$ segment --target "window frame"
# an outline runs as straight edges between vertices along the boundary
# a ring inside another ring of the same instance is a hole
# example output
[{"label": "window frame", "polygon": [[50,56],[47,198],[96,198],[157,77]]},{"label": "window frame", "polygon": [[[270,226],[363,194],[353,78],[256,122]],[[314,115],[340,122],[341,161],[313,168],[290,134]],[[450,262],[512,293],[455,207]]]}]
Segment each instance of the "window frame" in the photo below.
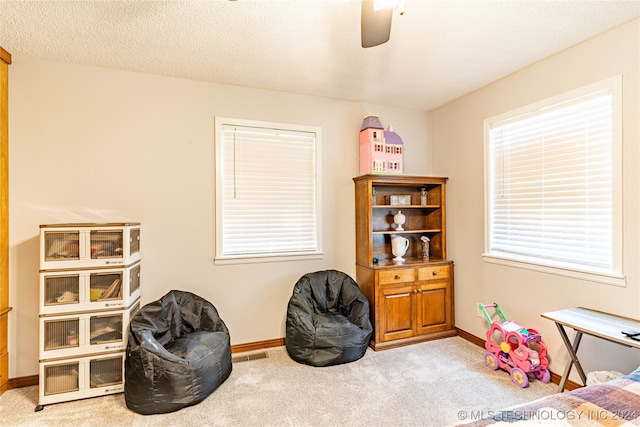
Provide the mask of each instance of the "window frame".
[{"label": "window frame", "polygon": [[[483,260],[485,262],[541,272],[622,287],[626,286],[623,262],[623,216],[622,133],[622,76],[618,75],[508,112],[484,120],[484,204],[485,228]],[[610,90],[612,97],[612,207],[612,270],[608,271],[537,258],[499,252],[492,252],[490,247],[491,241],[491,161],[490,132],[496,123],[517,119],[518,116],[524,116],[600,90]]]},{"label": "window frame", "polygon": [[[214,150],[215,158],[215,205],[214,209],[215,219],[215,233],[214,264],[219,265],[312,260],[323,259],[322,228],[322,127],[233,118],[216,116],[214,120],[215,146]],[[315,133],[314,153],[315,171],[315,229],[316,249],[312,251],[263,253],[224,254],[223,235],[222,231],[224,202],[223,197],[224,171],[222,163],[224,159],[223,154],[223,126],[252,127],[270,129],[278,129],[287,131]]]}]

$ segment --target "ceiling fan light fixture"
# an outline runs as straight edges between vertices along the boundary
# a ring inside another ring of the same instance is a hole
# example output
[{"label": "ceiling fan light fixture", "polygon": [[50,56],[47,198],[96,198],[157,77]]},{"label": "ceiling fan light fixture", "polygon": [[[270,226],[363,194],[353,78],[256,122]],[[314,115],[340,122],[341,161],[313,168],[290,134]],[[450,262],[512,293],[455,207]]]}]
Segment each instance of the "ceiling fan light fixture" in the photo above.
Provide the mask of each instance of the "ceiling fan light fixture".
[{"label": "ceiling fan light fixture", "polygon": [[399,6],[402,1],[400,0],[373,0],[374,8],[375,12],[376,11],[387,9],[391,9],[397,6]]},{"label": "ceiling fan light fixture", "polygon": [[393,7],[375,10],[375,0],[362,0],[361,19],[361,47],[366,48],[373,47],[385,43],[389,40],[391,28]]}]

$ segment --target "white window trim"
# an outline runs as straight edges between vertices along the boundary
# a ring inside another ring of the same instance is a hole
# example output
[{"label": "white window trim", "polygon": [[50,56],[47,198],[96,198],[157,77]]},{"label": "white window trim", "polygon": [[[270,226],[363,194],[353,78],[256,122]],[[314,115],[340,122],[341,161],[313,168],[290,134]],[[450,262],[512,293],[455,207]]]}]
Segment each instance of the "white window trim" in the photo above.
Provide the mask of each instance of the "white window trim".
[{"label": "white window trim", "polygon": [[[214,209],[215,215],[215,250],[214,265],[258,263],[265,263],[289,261],[298,261],[322,259],[324,255],[322,241],[322,170],[321,166],[322,152],[322,133],[320,127],[251,120],[222,117],[215,117],[214,121],[215,133],[215,163],[216,167],[215,200],[216,205]],[[246,254],[240,255],[222,255],[222,216],[218,208],[222,206],[222,152],[222,129],[224,125],[273,128],[316,133],[315,151],[316,173],[315,181],[316,187],[316,238],[317,246],[314,252],[297,253]]]},{"label": "white window trim", "polygon": [[[622,76],[619,75],[506,113],[484,120],[484,176],[485,250],[482,255],[484,262],[529,270],[621,287],[626,287],[626,280],[623,271],[623,206],[622,193],[623,187],[622,156]],[[489,249],[490,233],[490,191],[489,172],[490,158],[489,136],[491,124],[544,108],[571,98],[595,91],[604,88],[610,88],[612,92],[613,114],[612,126],[613,210],[613,248],[614,272],[607,272],[597,271],[549,262],[543,263],[536,259],[511,254],[491,253]]]}]

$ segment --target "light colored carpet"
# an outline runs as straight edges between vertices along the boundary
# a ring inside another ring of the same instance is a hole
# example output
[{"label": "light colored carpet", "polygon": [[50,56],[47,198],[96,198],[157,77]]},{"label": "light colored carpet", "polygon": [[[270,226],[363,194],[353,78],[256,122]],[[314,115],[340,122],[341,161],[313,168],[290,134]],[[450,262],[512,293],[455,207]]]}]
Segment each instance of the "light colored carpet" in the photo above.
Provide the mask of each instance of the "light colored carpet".
[{"label": "light colored carpet", "polygon": [[39,398],[37,386],[9,390],[0,397],[0,426],[292,426],[445,426],[473,420],[480,415],[555,393],[558,385],[533,381],[524,389],[514,386],[507,371],[492,371],[485,367],[483,349],[459,337],[454,337],[378,352],[368,349],[364,357],[356,362],[332,367],[316,368],[296,363],[288,355],[284,347],[266,349],[267,358],[235,363],[229,379],[200,404],[170,414],[143,416],[128,410],[122,394],[48,405],[40,412],[33,412]]}]

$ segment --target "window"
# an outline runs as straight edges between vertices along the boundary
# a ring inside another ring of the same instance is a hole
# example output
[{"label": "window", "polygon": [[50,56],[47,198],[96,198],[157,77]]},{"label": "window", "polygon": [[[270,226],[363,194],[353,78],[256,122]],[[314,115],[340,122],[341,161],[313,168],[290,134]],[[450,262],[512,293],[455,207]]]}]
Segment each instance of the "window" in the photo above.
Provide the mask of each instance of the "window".
[{"label": "window", "polygon": [[322,255],[321,234],[321,179],[320,174],[321,128],[222,118],[216,117],[216,264],[318,258]]},{"label": "window", "polygon": [[577,277],[611,284],[624,285],[622,272],[621,95],[621,78],[617,77],[513,112],[486,120],[485,125],[487,231],[485,260]]}]

